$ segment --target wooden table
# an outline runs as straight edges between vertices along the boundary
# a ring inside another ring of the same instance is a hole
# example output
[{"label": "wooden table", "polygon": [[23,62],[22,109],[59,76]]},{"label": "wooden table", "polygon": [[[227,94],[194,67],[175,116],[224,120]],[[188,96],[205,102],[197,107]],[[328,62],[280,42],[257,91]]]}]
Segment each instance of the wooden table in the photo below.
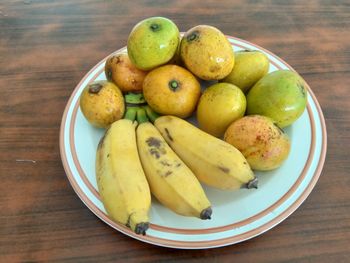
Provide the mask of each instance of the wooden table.
[{"label": "wooden table", "polygon": [[[2,0],[0,6],[0,192],[0,262],[50,261],[85,262],[122,261],[146,262],[165,261],[222,262],[349,262],[350,252],[350,150],[350,91],[349,86],[350,52],[350,8],[349,1],[268,1],[160,1],[100,1],[84,0],[70,1],[30,0],[18,1]],[[322,107],[326,120],[328,135],[328,148],[326,162],[319,181],[311,194],[301,207],[286,220],[276,227],[262,235],[246,242],[218,249],[188,251],[157,247],[130,238],[114,230],[99,219],[82,203],[69,184],[62,166],[59,151],[59,129],[64,108],[74,88],[87,71],[108,54],[125,45],[129,33],[134,24],[144,18],[156,15],[165,16],[174,20],[182,32],[198,24],[209,24],[217,27],[227,34],[242,38],[264,47],[283,58],[303,76],[312,88]]]}]

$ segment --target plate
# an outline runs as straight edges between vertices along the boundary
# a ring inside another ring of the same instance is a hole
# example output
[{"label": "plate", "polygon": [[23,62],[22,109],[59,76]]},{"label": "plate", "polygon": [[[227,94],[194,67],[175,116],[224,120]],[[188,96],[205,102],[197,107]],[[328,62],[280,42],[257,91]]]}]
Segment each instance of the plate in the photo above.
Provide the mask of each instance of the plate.
[{"label": "plate", "polygon": [[[256,172],[259,182],[259,189],[232,191],[222,191],[209,187],[203,186],[213,208],[212,220],[203,220],[181,216],[174,213],[161,205],[153,198],[150,214],[150,226],[146,236],[136,235],[128,228],[111,220],[106,213],[98,193],[95,175],[95,155],[98,142],[104,131],[93,127],[84,119],[79,107],[79,97],[85,86],[95,80],[105,79],[104,68],[106,57],[90,70],[75,88],[66,106],[62,120],[60,134],[60,147],[61,157],[66,174],[74,190],[87,207],[98,217],[110,226],[124,234],[144,242],[166,247],[189,249],[199,249],[219,247],[237,243],[257,236],[277,225],[296,210],[311,192],[319,177],[324,163],[327,143],[325,122],[321,109],[313,92],[308,85],[308,101],[307,108],[299,119],[292,125],[285,129],[291,139],[291,151],[289,157],[280,168],[270,172]],[[267,55],[270,61],[270,72],[280,69],[288,69],[293,70],[287,63],[269,51],[252,43],[230,36],[226,36],[236,51],[244,49],[261,51]],[[125,47],[115,52],[126,51]]]}]

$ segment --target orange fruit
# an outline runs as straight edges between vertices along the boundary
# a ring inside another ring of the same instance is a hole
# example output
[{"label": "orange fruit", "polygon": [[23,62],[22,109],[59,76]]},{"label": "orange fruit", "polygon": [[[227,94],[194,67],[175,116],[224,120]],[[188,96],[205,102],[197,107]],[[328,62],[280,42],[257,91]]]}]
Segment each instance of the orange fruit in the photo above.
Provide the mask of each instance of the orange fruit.
[{"label": "orange fruit", "polygon": [[194,75],[186,69],[176,65],[166,65],[155,69],[148,73],[143,83],[143,90],[144,96],[149,106],[159,113],[165,115],[172,115],[184,118],[189,117],[195,109],[200,95],[200,84]]}]

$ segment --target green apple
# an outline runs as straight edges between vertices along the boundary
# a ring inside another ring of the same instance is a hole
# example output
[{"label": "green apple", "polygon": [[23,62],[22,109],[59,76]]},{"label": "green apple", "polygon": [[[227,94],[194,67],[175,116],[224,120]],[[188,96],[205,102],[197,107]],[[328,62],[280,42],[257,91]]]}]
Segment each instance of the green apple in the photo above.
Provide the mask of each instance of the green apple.
[{"label": "green apple", "polygon": [[295,72],[288,70],[278,70],[266,75],[261,79],[252,87],[247,96],[247,112],[249,115],[254,114],[263,115],[272,118],[282,128],[290,125],[298,119],[305,110],[307,102],[307,93],[306,84],[302,77]]},{"label": "green apple", "polygon": [[179,30],[173,21],[163,17],[151,17],[139,22],[132,30],[128,38],[127,47],[129,57],[132,63],[138,68],[144,70],[150,70],[156,67],[164,64],[171,60],[176,52],[179,42]]}]

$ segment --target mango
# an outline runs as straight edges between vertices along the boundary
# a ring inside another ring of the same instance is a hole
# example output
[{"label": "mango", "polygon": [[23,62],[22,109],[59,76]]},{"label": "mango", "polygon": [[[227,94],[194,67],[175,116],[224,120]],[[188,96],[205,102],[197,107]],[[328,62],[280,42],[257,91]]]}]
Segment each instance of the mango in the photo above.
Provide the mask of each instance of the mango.
[{"label": "mango", "polygon": [[84,116],[89,123],[94,126],[100,128],[107,128],[114,122],[122,118],[124,114],[125,110],[125,104],[124,99],[122,93],[118,87],[112,82],[103,80],[99,81],[95,81],[87,85],[82,92],[80,96],[80,108]]},{"label": "mango", "polygon": [[131,61],[136,67],[142,70],[150,70],[158,66],[165,64],[172,59],[176,52],[179,42],[179,31],[175,23],[169,19],[162,17],[151,17],[139,22],[132,30],[128,38],[127,45],[128,54]]},{"label": "mango", "polygon": [[231,45],[223,33],[218,29],[214,27],[206,25],[199,25],[186,32],[182,39],[181,43],[180,52],[181,58],[187,68],[196,76],[204,80],[218,80],[224,78],[231,72],[234,65],[234,53]]},{"label": "mango", "polygon": [[282,164],[288,157],[290,150],[290,140],[287,134],[275,124],[273,120],[267,117],[258,115],[249,115],[251,116],[246,116],[232,123],[225,132],[224,140],[234,146],[239,150],[240,150],[247,160],[252,169],[257,170],[266,171],[274,169],[282,165]]},{"label": "mango", "polygon": [[250,115],[254,114],[263,115],[271,118],[282,128],[292,124],[294,122],[300,117],[306,108],[307,100],[307,93],[306,84],[302,77],[295,72],[288,70],[278,70],[266,75],[255,84],[247,94],[247,114]]},{"label": "mango", "polygon": [[235,85],[228,83],[218,83],[209,87],[205,90],[200,98],[197,109],[197,118],[199,126],[201,129],[216,137],[221,137],[229,125],[234,121],[244,116],[246,108],[246,98],[242,91]]},{"label": "mango", "polygon": [[235,64],[233,69],[229,75],[221,81],[226,82],[233,84],[237,86],[245,93],[259,80],[268,73],[269,69],[269,59],[265,54],[260,51],[248,50],[241,51],[235,52]]}]

